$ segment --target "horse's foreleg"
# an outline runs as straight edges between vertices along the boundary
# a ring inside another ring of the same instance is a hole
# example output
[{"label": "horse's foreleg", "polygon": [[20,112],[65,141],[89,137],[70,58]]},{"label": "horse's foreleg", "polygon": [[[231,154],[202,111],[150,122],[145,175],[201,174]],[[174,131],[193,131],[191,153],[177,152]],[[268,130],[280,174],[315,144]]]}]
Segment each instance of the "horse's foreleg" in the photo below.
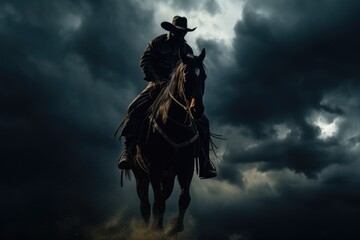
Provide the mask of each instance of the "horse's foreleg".
[{"label": "horse's foreleg", "polygon": [[174,230],[177,232],[179,232],[183,231],[184,227],[184,219],[185,213],[190,204],[191,200],[190,191],[190,185],[186,186],[181,188],[181,193],[179,197],[178,205],[179,209],[178,216],[175,222]]},{"label": "horse's foreleg", "polygon": [[168,233],[169,236],[172,236],[177,234],[178,233],[183,231],[184,229],[184,219],[185,213],[190,204],[191,200],[190,194],[189,192],[189,188],[182,188],[180,197],[179,198],[179,203],[178,201],[179,209],[178,216],[174,219],[172,223],[172,227]]},{"label": "horse's foreleg", "polygon": [[175,175],[170,175],[172,176],[164,176],[161,178],[162,186],[163,195],[165,199],[165,201],[170,197],[173,191],[175,179]]},{"label": "horse's foreleg", "polygon": [[153,190],[154,194],[153,213],[153,227],[155,228],[162,229],[163,227],[163,218],[166,206],[165,205],[165,199],[162,190],[162,188],[160,179],[159,175],[161,174],[155,174],[151,173],[150,177]]},{"label": "horse's foreleg", "polygon": [[148,195],[149,185],[149,180],[147,175],[145,174],[134,174],[136,178],[136,188],[138,196],[140,200],[140,211],[146,225],[148,225],[150,220],[151,212],[150,204]]},{"label": "horse's foreleg", "polygon": [[174,235],[179,232],[182,232],[184,228],[184,219],[185,213],[190,204],[191,200],[190,191],[190,186],[192,178],[193,172],[193,166],[191,169],[191,166],[188,170],[180,174],[178,174],[178,180],[181,190],[181,194],[180,194],[178,203],[179,209],[178,215],[176,219],[174,219],[173,226],[169,233],[169,235]]},{"label": "horse's foreleg", "polygon": [[190,191],[189,187],[185,187],[187,188],[182,189],[182,192],[179,198],[179,203],[178,201],[179,209],[179,216],[178,216],[181,221],[182,222],[183,222],[184,216],[186,211],[190,204],[191,200]]}]

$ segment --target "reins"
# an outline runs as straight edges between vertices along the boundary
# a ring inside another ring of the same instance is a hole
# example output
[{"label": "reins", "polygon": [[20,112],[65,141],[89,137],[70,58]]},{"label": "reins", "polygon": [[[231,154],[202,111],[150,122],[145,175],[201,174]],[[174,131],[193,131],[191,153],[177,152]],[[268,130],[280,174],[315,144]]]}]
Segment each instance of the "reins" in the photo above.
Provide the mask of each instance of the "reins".
[{"label": "reins", "polygon": [[184,101],[186,101],[188,106],[183,105],[183,104],[176,99],[171,93],[172,92],[169,92],[169,96],[180,106],[189,114],[192,119],[194,119],[194,118],[191,112],[191,109],[195,107],[195,98],[192,98],[190,104],[189,104],[187,100]]}]

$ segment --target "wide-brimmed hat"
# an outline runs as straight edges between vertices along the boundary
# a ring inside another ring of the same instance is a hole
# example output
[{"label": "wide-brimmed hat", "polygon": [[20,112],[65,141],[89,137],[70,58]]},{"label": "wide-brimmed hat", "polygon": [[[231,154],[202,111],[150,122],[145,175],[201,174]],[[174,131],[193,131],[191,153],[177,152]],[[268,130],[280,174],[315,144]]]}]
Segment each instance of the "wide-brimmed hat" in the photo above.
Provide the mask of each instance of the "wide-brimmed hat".
[{"label": "wide-brimmed hat", "polygon": [[191,29],[187,27],[187,19],[186,17],[174,16],[172,22],[173,23],[167,22],[165,21],[161,23],[161,27],[168,31],[172,31],[181,30],[188,32],[189,31],[193,31],[197,28],[196,27]]}]

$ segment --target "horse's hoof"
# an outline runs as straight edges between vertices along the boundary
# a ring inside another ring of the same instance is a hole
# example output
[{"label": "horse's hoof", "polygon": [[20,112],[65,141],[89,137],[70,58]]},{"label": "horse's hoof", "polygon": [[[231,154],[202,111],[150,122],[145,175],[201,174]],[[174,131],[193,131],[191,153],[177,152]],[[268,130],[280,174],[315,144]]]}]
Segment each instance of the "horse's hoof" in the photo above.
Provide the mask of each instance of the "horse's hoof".
[{"label": "horse's hoof", "polygon": [[152,224],[151,227],[152,230],[155,231],[159,231],[163,230],[163,226],[159,224]]},{"label": "horse's hoof", "polygon": [[172,223],[172,226],[169,232],[168,231],[168,236],[174,236],[179,233],[183,231],[184,230],[184,226],[182,222],[181,224],[177,219],[174,219]]}]

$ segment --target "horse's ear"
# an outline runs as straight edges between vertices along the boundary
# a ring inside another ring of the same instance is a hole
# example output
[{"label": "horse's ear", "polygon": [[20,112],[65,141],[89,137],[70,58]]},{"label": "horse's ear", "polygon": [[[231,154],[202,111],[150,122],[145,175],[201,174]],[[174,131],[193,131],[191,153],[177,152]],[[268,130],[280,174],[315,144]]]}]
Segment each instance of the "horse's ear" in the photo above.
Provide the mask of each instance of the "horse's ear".
[{"label": "horse's ear", "polygon": [[206,48],[203,48],[199,56],[197,57],[199,58],[202,63],[204,59],[206,54],[205,49]]},{"label": "horse's ear", "polygon": [[180,58],[182,62],[182,63],[186,64],[187,62],[187,58],[188,58],[185,52],[180,48],[179,51]]}]

